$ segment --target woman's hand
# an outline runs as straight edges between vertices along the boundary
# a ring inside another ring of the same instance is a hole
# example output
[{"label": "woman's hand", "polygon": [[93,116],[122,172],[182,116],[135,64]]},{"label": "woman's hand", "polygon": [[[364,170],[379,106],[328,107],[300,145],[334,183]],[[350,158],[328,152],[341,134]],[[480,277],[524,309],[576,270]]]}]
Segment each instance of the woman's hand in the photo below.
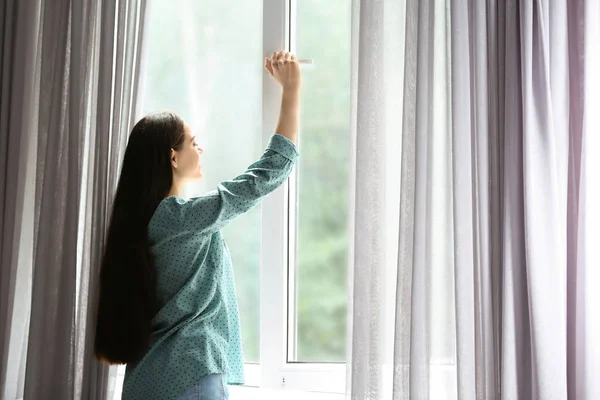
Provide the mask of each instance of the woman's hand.
[{"label": "woman's hand", "polygon": [[297,137],[299,119],[301,76],[298,60],[295,55],[284,51],[275,52],[270,58],[265,58],[265,68],[269,73],[283,88],[280,113],[276,132],[295,142]]},{"label": "woman's hand", "polygon": [[286,51],[280,51],[275,53],[269,58],[265,58],[265,68],[274,79],[287,91],[299,91],[301,84],[301,75],[298,60],[296,56]]}]

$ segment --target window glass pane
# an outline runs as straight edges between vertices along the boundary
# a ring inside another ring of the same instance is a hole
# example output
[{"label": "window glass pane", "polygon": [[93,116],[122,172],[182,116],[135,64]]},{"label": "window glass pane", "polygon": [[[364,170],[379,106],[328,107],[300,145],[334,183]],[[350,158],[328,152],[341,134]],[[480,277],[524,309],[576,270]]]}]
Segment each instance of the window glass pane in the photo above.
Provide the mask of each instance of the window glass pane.
[{"label": "window glass pane", "polygon": [[345,361],[346,328],[346,279],[348,247],[351,239],[348,230],[348,216],[351,130],[350,125],[350,81],[351,1],[303,0],[294,5],[296,50],[299,57],[314,58],[315,68],[305,68],[303,83],[303,97],[301,121],[300,149],[301,155],[297,169],[296,268],[296,342],[295,361],[312,362],[336,362]]},{"label": "window glass pane", "polygon": [[[260,156],[264,148],[262,142],[262,0],[205,0],[200,2],[189,0],[154,0],[149,2],[149,17],[145,30],[145,47],[141,93],[144,113],[167,109],[177,112],[191,127],[205,152],[202,157],[204,178],[186,192],[186,196],[198,195],[213,189],[223,180],[230,179],[241,173]],[[228,244],[233,262],[239,303],[246,362],[259,362],[259,269],[261,228],[260,209],[256,208],[232,223],[223,232]]]}]

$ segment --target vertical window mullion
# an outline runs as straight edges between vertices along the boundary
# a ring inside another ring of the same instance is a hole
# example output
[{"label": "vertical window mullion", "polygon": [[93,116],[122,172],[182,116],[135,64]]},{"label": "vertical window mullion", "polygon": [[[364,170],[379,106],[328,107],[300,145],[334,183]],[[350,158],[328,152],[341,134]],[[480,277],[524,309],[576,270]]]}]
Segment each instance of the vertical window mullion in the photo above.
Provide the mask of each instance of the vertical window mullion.
[{"label": "vertical window mullion", "polygon": [[[296,227],[297,211],[297,186],[298,182],[296,169],[289,179],[288,192],[288,228],[287,232],[288,250],[287,264],[288,278],[286,283],[288,292],[287,301],[287,328],[286,335],[287,345],[286,362],[295,362],[297,358],[297,293],[296,289],[297,285],[296,255],[297,233]],[[296,53],[296,0],[285,0],[287,8],[287,18],[286,41],[289,51]],[[301,135],[298,135],[298,145],[300,148]]]},{"label": "vertical window mullion", "polygon": [[[278,388],[282,387],[281,367],[286,358],[287,290],[287,243],[288,185],[286,184],[267,197],[262,204],[261,262],[260,271],[260,328],[261,388]],[[286,38],[287,19],[286,0],[263,0],[263,53],[267,54],[287,47]],[[263,131],[263,141],[264,147],[272,135],[277,121],[281,98],[281,89],[265,72],[263,83],[262,121]]]}]

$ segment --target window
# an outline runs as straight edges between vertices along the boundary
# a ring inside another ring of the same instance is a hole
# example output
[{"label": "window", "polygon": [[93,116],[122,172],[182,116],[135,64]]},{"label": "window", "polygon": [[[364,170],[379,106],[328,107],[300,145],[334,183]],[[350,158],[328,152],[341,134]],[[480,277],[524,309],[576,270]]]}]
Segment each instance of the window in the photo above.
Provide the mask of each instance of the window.
[{"label": "window", "polygon": [[291,276],[296,279],[290,279],[290,328],[288,360],[296,362],[345,362],[348,246],[351,239],[348,232],[348,210],[350,171],[350,133],[351,5],[350,1],[303,0],[291,3],[291,48],[301,56],[315,59],[316,67],[305,72],[304,77],[300,143],[302,156],[299,161],[296,176],[292,178],[292,219],[290,234],[294,245],[290,252]]},{"label": "window", "polygon": [[[215,188],[218,183],[237,175],[260,156],[263,151],[261,118],[262,88],[262,0],[237,1],[233,0],[210,0],[199,2],[188,0],[154,0],[149,2],[149,13],[146,28],[143,80],[142,115],[165,109],[176,111],[192,128],[198,142],[205,150],[203,157],[204,178],[186,192],[186,196],[198,195]],[[253,209],[222,231],[229,246],[235,269],[236,284],[243,327],[243,343],[246,361],[258,362],[260,357],[259,340],[259,277],[261,220],[260,209]]]},{"label": "window", "polygon": [[[208,0],[201,2],[189,0],[149,0],[146,22],[138,109],[141,116],[157,110],[173,110],[183,117],[191,127],[205,152],[203,156],[204,178],[184,195],[199,195],[213,188],[221,181],[236,176],[261,155],[276,126],[280,103],[280,89],[263,70],[263,59],[268,52],[289,48],[301,57],[314,59],[315,67],[304,68],[304,84],[299,146],[302,156],[289,183],[272,194],[257,208],[235,221],[224,230],[233,261],[241,317],[247,386],[343,393],[345,385],[346,302],[346,277],[349,236],[347,231],[350,140],[350,2],[275,0]],[[121,367],[115,397],[119,397],[124,371]]]}]

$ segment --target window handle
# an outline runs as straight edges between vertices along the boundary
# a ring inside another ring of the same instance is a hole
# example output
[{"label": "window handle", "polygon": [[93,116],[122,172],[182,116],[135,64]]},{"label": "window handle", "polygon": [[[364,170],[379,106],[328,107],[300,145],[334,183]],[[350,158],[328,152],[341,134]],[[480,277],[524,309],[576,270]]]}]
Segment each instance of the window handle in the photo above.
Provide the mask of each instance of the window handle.
[{"label": "window handle", "polygon": [[299,57],[298,62],[302,68],[311,69],[313,69],[315,66],[314,60],[309,58],[300,58]]}]

